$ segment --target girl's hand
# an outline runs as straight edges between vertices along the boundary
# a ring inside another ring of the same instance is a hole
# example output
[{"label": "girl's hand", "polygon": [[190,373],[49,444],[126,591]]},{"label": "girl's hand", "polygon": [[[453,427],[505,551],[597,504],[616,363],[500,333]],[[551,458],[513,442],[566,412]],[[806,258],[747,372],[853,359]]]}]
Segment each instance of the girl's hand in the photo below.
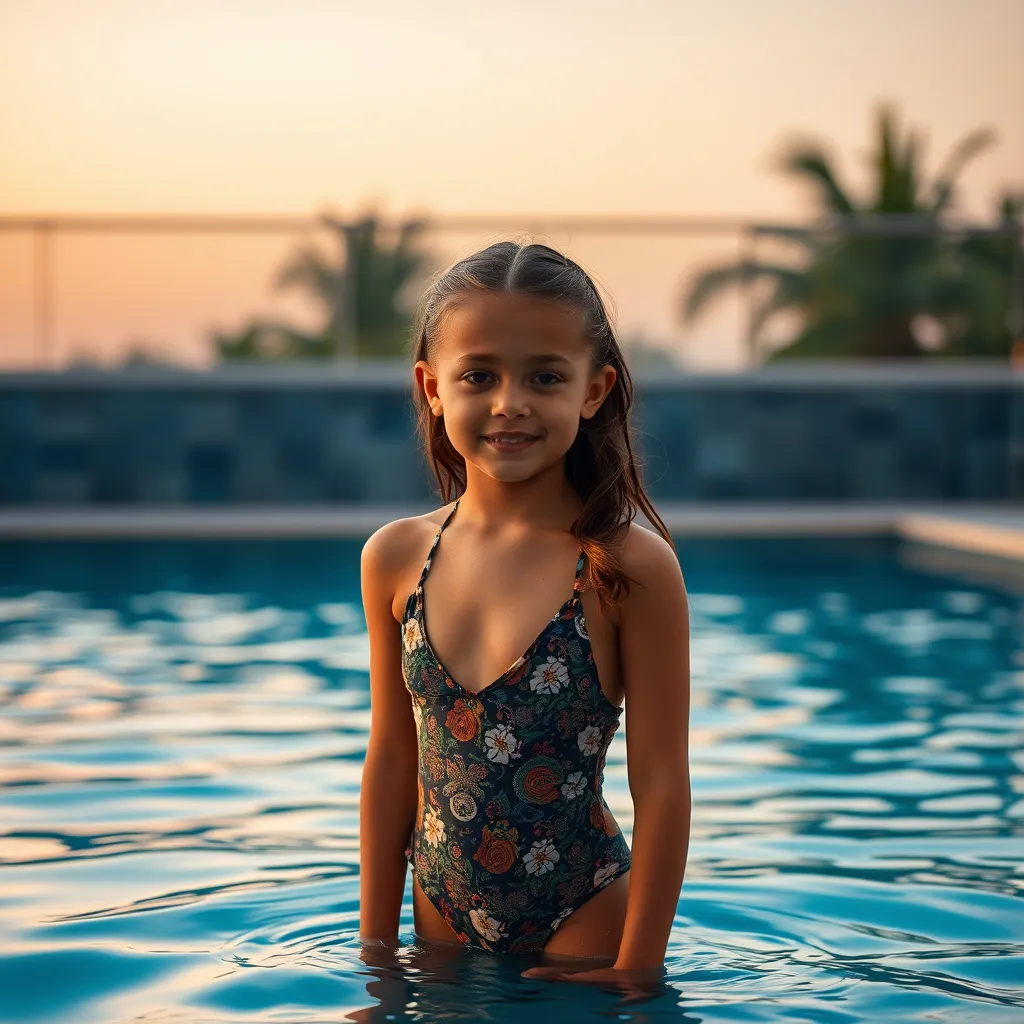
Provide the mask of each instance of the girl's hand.
[{"label": "girl's hand", "polygon": [[611,967],[606,967],[595,969],[576,969],[569,967],[539,966],[527,970],[521,974],[523,978],[541,980],[562,981],[581,984],[590,984],[614,988],[635,996],[646,996],[663,987],[664,968],[630,969]]}]

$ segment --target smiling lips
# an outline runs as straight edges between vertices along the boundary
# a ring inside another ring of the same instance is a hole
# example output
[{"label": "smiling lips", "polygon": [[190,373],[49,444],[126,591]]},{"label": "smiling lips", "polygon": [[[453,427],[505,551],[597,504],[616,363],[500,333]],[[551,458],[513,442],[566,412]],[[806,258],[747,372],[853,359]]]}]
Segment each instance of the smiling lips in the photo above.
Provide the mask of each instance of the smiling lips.
[{"label": "smiling lips", "polygon": [[520,431],[510,431],[508,432],[500,431],[484,435],[487,439],[494,440],[505,440],[513,442],[531,439],[535,439],[536,436]]},{"label": "smiling lips", "polygon": [[523,432],[496,432],[492,434],[484,435],[484,439],[493,447],[502,451],[516,451],[526,448],[538,438]]}]

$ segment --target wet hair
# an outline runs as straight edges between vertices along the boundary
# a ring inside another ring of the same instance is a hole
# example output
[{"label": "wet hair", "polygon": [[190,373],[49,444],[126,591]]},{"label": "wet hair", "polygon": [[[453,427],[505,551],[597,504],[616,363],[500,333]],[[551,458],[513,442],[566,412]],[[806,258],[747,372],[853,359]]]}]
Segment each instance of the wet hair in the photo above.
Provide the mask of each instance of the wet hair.
[{"label": "wet hair", "polygon": [[[585,505],[569,530],[590,560],[590,580],[605,605],[615,605],[635,581],[622,568],[615,542],[621,528],[629,525],[640,508],[659,534],[674,548],[673,540],[643,488],[631,437],[630,412],[633,405],[633,384],[604,305],[590,276],[577,263],[547,245],[500,241],[458,261],[435,276],[419,300],[412,337],[413,361],[433,362],[447,311],[468,293],[483,291],[522,293],[548,299],[582,312],[583,330],[590,344],[593,371],[610,364],[617,372],[616,381],[593,417],[580,419],[579,432],[565,456],[565,474]],[[448,439],[442,416],[435,418],[421,388],[412,388],[420,440],[445,504],[465,492],[466,463]]]}]

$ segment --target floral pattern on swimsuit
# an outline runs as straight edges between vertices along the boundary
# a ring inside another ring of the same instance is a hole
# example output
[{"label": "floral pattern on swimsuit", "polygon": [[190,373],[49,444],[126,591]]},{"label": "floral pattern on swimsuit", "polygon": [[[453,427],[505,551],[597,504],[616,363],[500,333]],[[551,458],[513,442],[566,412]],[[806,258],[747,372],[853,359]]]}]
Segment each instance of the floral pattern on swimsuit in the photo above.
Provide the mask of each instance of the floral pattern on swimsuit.
[{"label": "floral pattern on swimsuit", "polygon": [[572,594],[528,648],[504,674],[479,692],[465,690],[445,669],[430,645],[424,612],[423,585],[441,534],[458,508],[458,500],[435,536],[415,591],[409,596],[402,625],[402,666],[419,736],[418,800],[415,823],[406,852],[421,889],[463,943],[499,953],[537,953],[564,919],[630,867],[630,850],[602,795],[605,758],[622,713],[601,690],[578,591],[584,556],[581,550]]}]

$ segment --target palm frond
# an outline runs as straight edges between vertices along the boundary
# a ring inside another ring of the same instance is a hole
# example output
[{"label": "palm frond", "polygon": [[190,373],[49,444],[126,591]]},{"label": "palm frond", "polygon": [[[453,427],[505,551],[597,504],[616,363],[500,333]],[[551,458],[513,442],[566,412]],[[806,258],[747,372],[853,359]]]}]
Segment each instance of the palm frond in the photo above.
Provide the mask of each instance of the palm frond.
[{"label": "palm frond", "polygon": [[947,208],[951,200],[956,179],[969,161],[996,141],[996,134],[992,129],[985,127],[971,132],[956,144],[937,174],[932,190],[933,196],[931,203],[931,211],[938,214]]},{"label": "palm frond", "polygon": [[754,261],[742,261],[738,263],[708,268],[696,276],[684,294],[680,307],[680,316],[684,323],[693,320],[708,303],[730,287],[750,283],[758,279],[769,278],[779,281],[790,275],[798,275],[803,272],[783,265]]},{"label": "palm frond", "polygon": [[845,189],[841,186],[825,152],[814,143],[794,147],[782,159],[782,169],[789,173],[809,179],[819,190],[822,196],[824,209],[828,212],[843,215],[852,214],[856,208]]},{"label": "palm frond", "polygon": [[769,295],[756,305],[752,313],[748,327],[751,335],[755,340],[759,337],[766,323],[775,315],[785,311],[806,312],[814,294],[814,287],[807,272],[793,272],[779,276],[776,286]]},{"label": "palm frond", "polygon": [[332,296],[337,292],[338,272],[328,264],[320,253],[311,247],[305,247],[294,254],[279,271],[274,283],[275,290],[282,290],[297,287],[307,292],[329,309],[333,304]]}]

